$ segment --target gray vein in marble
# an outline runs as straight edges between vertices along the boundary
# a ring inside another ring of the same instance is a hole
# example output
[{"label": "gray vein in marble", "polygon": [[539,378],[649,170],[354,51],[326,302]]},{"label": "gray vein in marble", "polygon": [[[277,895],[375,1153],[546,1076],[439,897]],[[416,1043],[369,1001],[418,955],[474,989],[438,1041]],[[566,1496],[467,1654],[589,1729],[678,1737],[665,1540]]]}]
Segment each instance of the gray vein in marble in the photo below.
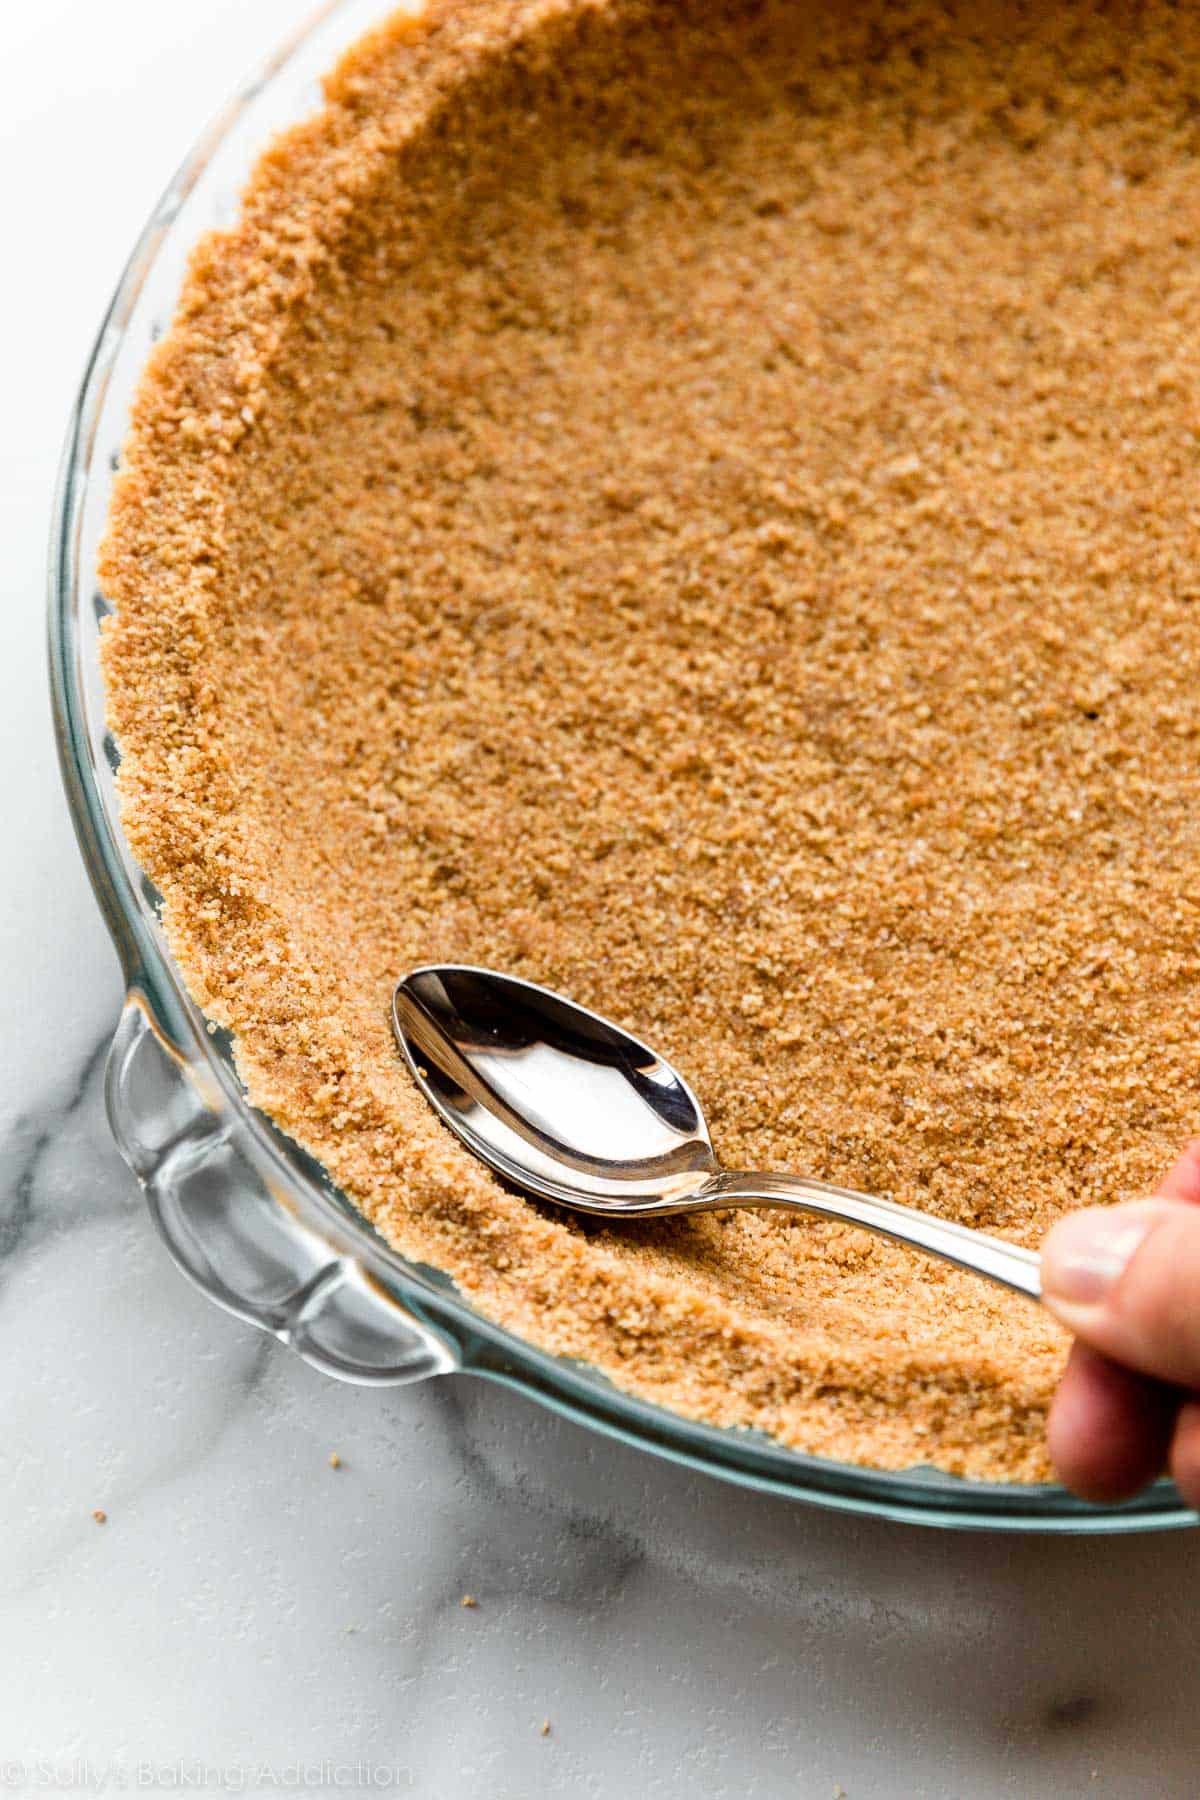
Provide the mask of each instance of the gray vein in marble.
[{"label": "gray vein in marble", "polygon": [[[85,1054],[64,1098],[32,1107],[18,1114],[0,1151],[0,1191],[11,1197],[0,1204],[0,1262],[10,1262],[20,1248],[29,1248],[48,1231],[75,1220],[70,1212],[39,1206],[39,1189],[51,1159],[64,1153],[74,1162],[88,1152],[86,1167],[117,1159],[106,1121],[87,1116],[86,1105],[98,1096],[110,1039],[108,1033]],[[112,1213],[112,1205],[92,1210],[93,1218]]]},{"label": "gray vein in marble", "polygon": [[[526,1550],[528,1562],[520,1588],[522,1595],[568,1606],[600,1607],[613,1601],[645,1560],[646,1547],[602,1513],[589,1511],[552,1492],[540,1491],[526,1471],[516,1471],[506,1479],[477,1444],[468,1426],[462,1385],[476,1377],[447,1377],[430,1384],[428,1393],[463,1479],[470,1481],[485,1505],[484,1531],[478,1532],[470,1552],[477,1560],[495,1531],[502,1528],[511,1553]],[[463,1576],[468,1590],[505,1592],[491,1577],[470,1576],[470,1564]]]}]

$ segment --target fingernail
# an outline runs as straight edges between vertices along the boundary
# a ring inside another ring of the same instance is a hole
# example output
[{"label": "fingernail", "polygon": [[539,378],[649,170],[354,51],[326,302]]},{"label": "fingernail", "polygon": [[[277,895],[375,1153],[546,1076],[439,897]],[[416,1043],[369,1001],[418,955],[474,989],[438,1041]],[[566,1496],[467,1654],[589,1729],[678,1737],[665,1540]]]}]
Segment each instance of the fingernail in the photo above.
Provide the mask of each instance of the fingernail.
[{"label": "fingernail", "polygon": [[1053,1227],[1042,1249],[1042,1282],[1045,1296],[1077,1304],[1095,1304],[1104,1300],[1154,1223],[1154,1217],[1124,1208],[1095,1208],[1068,1215]]}]

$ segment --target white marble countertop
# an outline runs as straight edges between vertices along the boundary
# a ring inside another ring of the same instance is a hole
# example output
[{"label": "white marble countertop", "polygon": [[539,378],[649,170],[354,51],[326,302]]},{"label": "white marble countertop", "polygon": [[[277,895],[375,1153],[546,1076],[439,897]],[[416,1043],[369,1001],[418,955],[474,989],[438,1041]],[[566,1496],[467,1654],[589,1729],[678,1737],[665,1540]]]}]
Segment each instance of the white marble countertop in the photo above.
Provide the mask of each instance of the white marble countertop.
[{"label": "white marble countertop", "polygon": [[216,103],[295,18],[295,0],[195,0],[185,10],[138,0],[43,0],[0,11],[6,106],[0,173],[10,245],[4,283],[3,567],[5,654],[0,662],[7,860],[0,900],[0,1451],[5,1467],[0,1563],[0,1792],[388,1791],[434,1797],[759,1797],[1192,1795],[1200,1782],[1200,1547],[1192,1533],[1090,1542],[954,1536],[845,1520],[742,1493],[593,1437],[518,1398],[464,1377],[388,1392],[325,1382],[279,1346],[213,1309],[172,1268],[108,1136],[99,1095],[103,1054],[119,1001],[118,972],[76,856],[54,765],[43,671],[42,580],[49,497],[63,424],[90,338],[123,256],[165,177]]}]

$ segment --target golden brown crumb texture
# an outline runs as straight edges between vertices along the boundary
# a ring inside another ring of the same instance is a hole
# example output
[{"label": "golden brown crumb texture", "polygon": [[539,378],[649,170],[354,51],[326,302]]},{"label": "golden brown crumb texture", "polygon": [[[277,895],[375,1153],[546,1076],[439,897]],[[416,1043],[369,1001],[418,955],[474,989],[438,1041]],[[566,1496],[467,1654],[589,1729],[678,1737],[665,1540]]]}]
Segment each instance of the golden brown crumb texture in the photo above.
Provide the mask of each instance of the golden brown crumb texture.
[{"label": "golden brown crumb texture", "polygon": [[329,78],[326,110],[272,145],[252,178],[239,224],[198,248],[176,320],[143,379],[102,565],[115,612],[104,650],[127,833],[165,900],[169,938],[196,999],[232,1032],[251,1097],[312,1152],[399,1250],[446,1270],[481,1310],[539,1346],[590,1361],[622,1386],[697,1418],[762,1428],[793,1447],[891,1468],[923,1462],[982,1478],[1044,1478],[1043,1418],[1065,1347],[1043,1316],[997,1290],[847,1229],[751,1212],[604,1229],[503,1192],[430,1115],[396,1058],[387,1013],[396,976],[425,960],[474,960],[543,981],[609,1013],[677,1061],[707,1105],[720,1155],[734,1166],[805,1169],[1033,1243],[1062,1209],[1144,1190],[1196,1120],[1200,774],[1195,647],[1200,585],[1200,10],[1169,6],[614,0],[461,0],[374,33]]}]

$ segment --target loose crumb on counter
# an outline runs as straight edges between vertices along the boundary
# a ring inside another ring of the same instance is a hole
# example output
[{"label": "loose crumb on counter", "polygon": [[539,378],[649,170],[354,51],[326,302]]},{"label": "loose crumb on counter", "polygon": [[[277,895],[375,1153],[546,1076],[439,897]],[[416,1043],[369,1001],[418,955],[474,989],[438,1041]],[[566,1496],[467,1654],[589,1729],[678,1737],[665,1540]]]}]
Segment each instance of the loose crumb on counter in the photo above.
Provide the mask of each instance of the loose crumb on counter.
[{"label": "loose crumb on counter", "polygon": [[662,1047],[700,1093],[729,1166],[799,1169],[1035,1244],[1065,1208],[1143,1192],[1196,1122],[1200,765],[1194,668],[1200,585],[1200,9],[1145,6],[626,0],[434,0],[425,17],[376,30],[329,77],[325,111],[272,143],[249,185],[239,223],[198,247],[177,316],[142,379],[102,558],[108,703],[128,838],[164,900],[164,927],[196,1001],[231,1034],[250,1097],[306,1148],[399,1251],[445,1270],[470,1302],[511,1331],[688,1417],[759,1430],[796,1449],[891,1469],[923,1464],[982,1479],[1046,1479],[1044,1420],[1067,1340],[1043,1314],[972,1278],[846,1228],[751,1211],[620,1226],[570,1217],[504,1189],[434,1119],[394,1050],[388,1004],[398,975],[425,961],[474,961],[551,984]]}]

